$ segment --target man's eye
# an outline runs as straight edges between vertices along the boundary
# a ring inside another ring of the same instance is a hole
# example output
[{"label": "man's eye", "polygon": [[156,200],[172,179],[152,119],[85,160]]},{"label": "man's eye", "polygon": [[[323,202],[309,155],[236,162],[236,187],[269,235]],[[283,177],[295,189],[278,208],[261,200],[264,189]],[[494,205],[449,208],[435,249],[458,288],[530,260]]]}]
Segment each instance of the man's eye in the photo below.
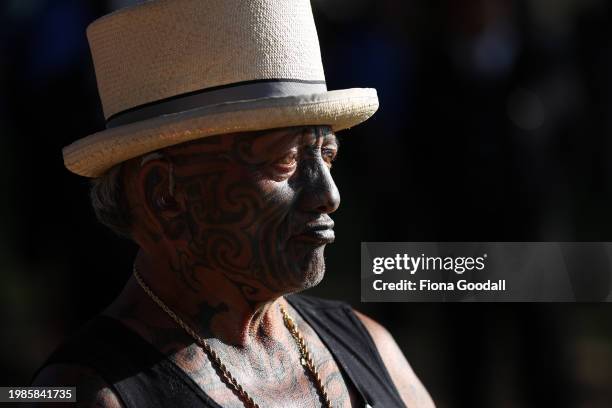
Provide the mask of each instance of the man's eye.
[{"label": "man's eye", "polygon": [[293,169],[296,165],[297,163],[297,151],[293,151],[274,162],[274,166],[278,168],[280,170],[289,171]]},{"label": "man's eye", "polygon": [[334,149],[328,148],[324,148],[321,150],[321,154],[323,159],[328,165],[331,169],[332,163],[336,158],[338,152]]}]

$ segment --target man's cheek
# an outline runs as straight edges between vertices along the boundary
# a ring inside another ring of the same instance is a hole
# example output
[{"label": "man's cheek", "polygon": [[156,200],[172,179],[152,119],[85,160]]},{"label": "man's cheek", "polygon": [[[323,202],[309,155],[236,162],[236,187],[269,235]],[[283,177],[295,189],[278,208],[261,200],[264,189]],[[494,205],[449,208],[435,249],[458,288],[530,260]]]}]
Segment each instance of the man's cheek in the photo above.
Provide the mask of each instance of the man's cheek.
[{"label": "man's cheek", "polygon": [[261,206],[261,194],[251,183],[235,171],[229,171],[199,176],[197,184],[191,186],[190,196],[192,214],[199,223],[217,227],[222,227],[229,224],[239,224],[246,219],[252,219],[253,215]]},{"label": "man's cheek", "polygon": [[262,204],[261,209],[255,217],[258,231],[256,234],[258,239],[270,247],[280,251],[284,250],[286,242],[289,238],[293,216],[293,191],[286,184],[280,183],[275,183],[271,185],[267,183],[260,187],[262,198]]},{"label": "man's cheek", "polygon": [[265,180],[258,184],[256,188],[259,190],[264,201],[264,206],[269,208],[270,207],[278,208],[282,207],[289,208],[292,206],[296,193],[293,187],[286,180],[279,182],[269,180]]}]

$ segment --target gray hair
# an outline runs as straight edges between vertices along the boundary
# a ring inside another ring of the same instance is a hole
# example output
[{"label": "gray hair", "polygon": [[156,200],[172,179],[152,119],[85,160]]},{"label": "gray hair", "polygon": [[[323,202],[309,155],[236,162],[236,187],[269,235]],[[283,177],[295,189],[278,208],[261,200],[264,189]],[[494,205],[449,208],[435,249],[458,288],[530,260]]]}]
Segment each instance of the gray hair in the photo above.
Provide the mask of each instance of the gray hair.
[{"label": "gray hair", "polygon": [[124,191],[121,163],[112,168],[103,175],[91,181],[90,198],[93,209],[98,220],[104,225],[120,236],[124,237],[131,238],[132,216]]}]

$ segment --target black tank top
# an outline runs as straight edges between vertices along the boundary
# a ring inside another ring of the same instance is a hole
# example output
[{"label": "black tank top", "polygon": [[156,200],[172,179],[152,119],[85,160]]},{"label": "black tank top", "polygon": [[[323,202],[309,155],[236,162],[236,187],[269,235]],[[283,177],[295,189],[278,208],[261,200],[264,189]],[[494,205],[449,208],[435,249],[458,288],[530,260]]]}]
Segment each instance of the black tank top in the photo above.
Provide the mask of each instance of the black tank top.
[{"label": "black tank top", "polygon": [[[87,367],[95,371],[119,397],[126,408],[153,407],[186,407],[221,408],[184,371],[157,349],[119,321],[101,314],[89,322],[51,355],[39,370],[53,364],[75,364]],[[318,335],[334,357],[345,376],[352,384],[363,402],[363,406],[369,405],[374,408],[388,408],[405,407],[387,371],[372,339],[360,320],[346,303],[321,299],[302,295],[290,295],[285,298]]]}]

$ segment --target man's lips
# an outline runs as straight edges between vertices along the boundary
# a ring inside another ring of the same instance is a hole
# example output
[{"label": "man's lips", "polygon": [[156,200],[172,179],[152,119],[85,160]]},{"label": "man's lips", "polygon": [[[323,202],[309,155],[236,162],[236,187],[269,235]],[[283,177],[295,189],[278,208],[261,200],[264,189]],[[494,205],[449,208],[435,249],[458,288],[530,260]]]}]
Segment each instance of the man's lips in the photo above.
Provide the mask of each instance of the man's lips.
[{"label": "man's lips", "polygon": [[326,222],[312,223],[306,224],[306,227],[299,233],[292,236],[290,240],[319,244],[325,244],[332,243],[335,239],[335,235],[333,229],[334,223],[330,220]]}]

